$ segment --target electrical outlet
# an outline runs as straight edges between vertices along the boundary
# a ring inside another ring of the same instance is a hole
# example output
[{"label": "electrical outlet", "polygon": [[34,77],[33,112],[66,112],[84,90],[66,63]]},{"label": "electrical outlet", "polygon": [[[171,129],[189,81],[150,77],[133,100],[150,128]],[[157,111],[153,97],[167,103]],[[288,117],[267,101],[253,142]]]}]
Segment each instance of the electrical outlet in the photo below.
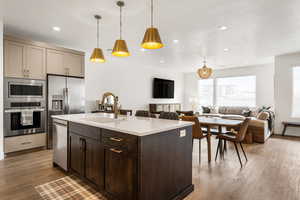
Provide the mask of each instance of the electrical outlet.
[{"label": "electrical outlet", "polygon": [[186,135],[186,130],[184,129],[182,130],[180,130],[180,137],[185,137]]}]

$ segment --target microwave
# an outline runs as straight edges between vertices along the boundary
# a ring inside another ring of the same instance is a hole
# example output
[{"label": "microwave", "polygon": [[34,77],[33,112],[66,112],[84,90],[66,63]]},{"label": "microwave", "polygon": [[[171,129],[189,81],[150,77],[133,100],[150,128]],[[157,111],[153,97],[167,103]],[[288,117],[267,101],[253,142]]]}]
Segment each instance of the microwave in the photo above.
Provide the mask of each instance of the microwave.
[{"label": "microwave", "polygon": [[12,103],[17,102],[38,102],[42,101],[42,103],[45,99],[45,92],[46,94],[45,85],[46,85],[45,81],[41,80],[24,79],[12,78],[5,78],[4,83],[4,103],[5,108],[10,108]]}]

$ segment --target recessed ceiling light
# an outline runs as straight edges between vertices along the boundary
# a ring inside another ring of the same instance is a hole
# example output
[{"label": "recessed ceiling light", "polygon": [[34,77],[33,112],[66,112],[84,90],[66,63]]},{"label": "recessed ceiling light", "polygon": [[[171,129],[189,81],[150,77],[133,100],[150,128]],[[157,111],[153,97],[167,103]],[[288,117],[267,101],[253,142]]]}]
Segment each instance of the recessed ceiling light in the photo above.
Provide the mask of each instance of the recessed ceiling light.
[{"label": "recessed ceiling light", "polygon": [[227,26],[221,26],[220,25],[219,30],[223,30],[222,31],[229,29],[228,28]]},{"label": "recessed ceiling light", "polygon": [[141,48],[140,51],[145,52],[146,50],[147,49]]},{"label": "recessed ceiling light", "polygon": [[172,43],[178,43],[180,41],[176,39],[172,41],[174,42]]},{"label": "recessed ceiling light", "polygon": [[59,32],[61,31],[61,28],[57,26],[55,26],[51,28],[54,29],[52,30]]},{"label": "recessed ceiling light", "polygon": [[227,48],[226,48],[222,51],[227,52],[230,50]]}]

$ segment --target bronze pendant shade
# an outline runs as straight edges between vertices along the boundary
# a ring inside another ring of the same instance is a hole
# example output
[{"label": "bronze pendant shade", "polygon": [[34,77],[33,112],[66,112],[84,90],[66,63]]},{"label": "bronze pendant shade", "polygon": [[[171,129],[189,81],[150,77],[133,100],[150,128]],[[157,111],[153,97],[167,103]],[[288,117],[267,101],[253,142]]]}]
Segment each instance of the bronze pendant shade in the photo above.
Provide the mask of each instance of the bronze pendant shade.
[{"label": "bronze pendant shade", "polygon": [[119,39],[121,40],[116,40],[112,53],[112,55],[122,57],[130,56],[130,54],[128,50],[127,45],[125,40],[123,40]]},{"label": "bronze pendant shade", "polygon": [[105,61],[105,60],[102,49],[100,48],[99,47],[99,21],[101,18],[101,16],[97,15],[95,15],[95,19],[97,20],[97,48],[94,49],[92,54],[90,58],[91,63],[92,62],[99,63],[104,63]]},{"label": "bronze pendant shade", "polygon": [[207,67],[206,65],[206,61],[204,61],[204,66],[197,71],[199,77],[203,79],[208,79],[212,74],[212,69]]},{"label": "bronze pendant shade", "polygon": [[102,51],[103,50],[99,48],[95,48],[93,51],[92,56],[91,54],[90,61],[93,62],[100,63],[104,63],[105,61],[104,56]]},{"label": "bronze pendant shade", "polygon": [[163,47],[164,46],[161,40],[159,32],[157,28],[153,27],[153,0],[151,0],[151,27],[146,30],[141,46],[146,49],[158,49]]},{"label": "bronze pendant shade", "polygon": [[142,43],[142,47],[146,49],[158,49],[163,47],[164,46],[162,42],[157,28],[152,27],[147,29]]},{"label": "bronze pendant shade", "polygon": [[130,56],[130,51],[129,53],[128,48],[125,40],[122,39],[122,7],[126,4],[122,1],[118,1],[116,5],[120,7],[120,39],[116,40],[112,53],[113,56],[124,57]]}]

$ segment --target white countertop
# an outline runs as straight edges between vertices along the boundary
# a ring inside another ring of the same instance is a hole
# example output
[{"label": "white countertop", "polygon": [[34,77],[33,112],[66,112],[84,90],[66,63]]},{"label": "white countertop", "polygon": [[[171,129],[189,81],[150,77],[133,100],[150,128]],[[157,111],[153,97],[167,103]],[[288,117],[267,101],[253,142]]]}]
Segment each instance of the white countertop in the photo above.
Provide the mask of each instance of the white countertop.
[{"label": "white countertop", "polygon": [[137,136],[145,136],[162,132],[175,129],[193,125],[193,122],[189,122],[178,120],[170,120],[160,119],[141,117],[136,117],[132,116],[128,117],[123,115],[119,115],[117,119],[113,119],[114,114],[100,113],[91,113],[87,114],[81,114],[59,115],[53,115],[52,118],[57,119],[68,121],[101,128],[112,130],[129,134]]}]

